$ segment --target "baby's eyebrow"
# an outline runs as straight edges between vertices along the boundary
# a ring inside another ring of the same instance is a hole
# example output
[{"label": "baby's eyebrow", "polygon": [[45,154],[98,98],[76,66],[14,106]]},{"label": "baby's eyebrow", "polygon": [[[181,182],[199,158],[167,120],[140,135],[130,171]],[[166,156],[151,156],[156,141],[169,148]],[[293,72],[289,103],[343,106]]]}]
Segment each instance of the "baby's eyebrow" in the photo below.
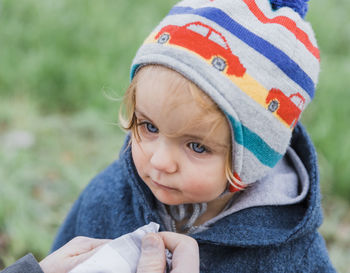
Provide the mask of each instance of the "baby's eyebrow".
[{"label": "baby's eyebrow", "polygon": [[204,137],[199,135],[193,134],[183,134],[182,137],[188,138],[195,139],[199,141],[204,141],[205,139]]},{"label": "baby's eyebrow", "polygon": [[141,111],[137,109],[136,108],[134,112],[136,116],[138,115],[142,116],[148,120],[152,122],[152,120],[145,114]]}]

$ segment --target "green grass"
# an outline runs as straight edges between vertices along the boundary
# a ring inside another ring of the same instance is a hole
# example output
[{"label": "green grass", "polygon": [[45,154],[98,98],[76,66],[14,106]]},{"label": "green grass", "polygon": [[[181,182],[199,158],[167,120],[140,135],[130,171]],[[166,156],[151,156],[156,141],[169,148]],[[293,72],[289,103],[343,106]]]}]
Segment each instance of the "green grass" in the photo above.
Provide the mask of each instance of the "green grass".
[{"label": "green grass", "polygon": [[349,105],[350,95],[348,91],[348,87],[350,83],[350,27],[347,16],[350,12],[350,3],[344,0],[335,2],[327,0],[320,0],[318,1],[310,1],[310,11],[307,18],[312,22],[321,52],[321,70],[319,82],[314,100],[306,111],[303,117],[303,121],[306,125],[318,151],[320,163],[321,177],[321,182],[325,193],[332,193],[345,199],[350,201],[350,184],[347,179],[350,177],[350,168],[346,168],[350,160],[350,127],[347,120],[350,116],[350,109]]},{"label": "green grass", "polygon": [[[2,183],[0,194],[0,256],[7,264],[31,250],[40,259],[47,253],[58,226],[69,209],[73,201],[87,182],[117,157],[124,135],[114,123],[116,119],[87,110],[77,112],[68,116],[57,114],[42,116],[36,110],[37,106],[30,101],[20,98],[0,102],[0,116],[7,115],[9,124],[6,130],[2,130],[2,145],[0,145],[0,160],[1,164],[0,179]],[[14,145],[8,137],[10,133],[20,133],[24,132],[35,140],[25,148]]]},{"label": "green grass", "polygon": [[[72,203],[89,180],[117,157],[124,135],[116,125],[119,102],[110,98],[120,98],[128,84],[131,60],[142,41],[175,2],[159,0],[146,1],[78,0],[74,1],[34,0],[19,1],[3,0],[0,7],[0,210],[0,268],[11,263],[29,251],[34,253],[39,260],[47,254],[55,233]],[[308,18],[313,24],[321,51],[322,69],[315,99],[303,115],[303,120],[316,146],[319,155],[322,189],[324,196],[325,222],[321,230],[327,242],[331,257],[339,272],[350,272],[347,266],[350,247],[350,185],[348,181],[350,170],[347,166],[350,161],[350,128],[347,120],[350,114],[348,85],[350,81],[350,26],[347,21],[350,10],[350,2],[346,1],[311,0]],[[29,142],[19,147],[10,142],[7,137],[15,132]]]},{"label": "green grass", "polygon": [[103,109],[105,105],[104,97],[98,95],[102,88],[117,90],[124,89],[128,81],[128,73],[131,59],[144,38],[144,34],[154,27],[161,17],[165,15],[170,2],[158,1],[151,5],[145,1],[122,1],[102,0],[97,2],[90,0],[62,1],[46,0],[28,0],[20,4],[9,0],[4,0],[2,4],[0,20],[0,31],[1,43],[0,58],[1,62],[0,71],[1,95],[9,95],[26,93],[33,97],[39,104],[42,110],[49,112],[56,111],[73,111],[88,107]]}]

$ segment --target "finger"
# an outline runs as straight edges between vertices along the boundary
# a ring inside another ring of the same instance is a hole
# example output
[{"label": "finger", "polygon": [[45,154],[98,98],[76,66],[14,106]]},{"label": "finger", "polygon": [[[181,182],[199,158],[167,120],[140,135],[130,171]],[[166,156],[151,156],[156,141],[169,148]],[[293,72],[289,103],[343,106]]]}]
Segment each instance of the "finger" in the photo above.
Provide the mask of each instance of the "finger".
[{"label": "finger", "polygon": [[157,234],[152,233],[145,235],[142,241],[141,256],[139,260],[138,268],[137,269],[137,273],[163,273],[165,268],[165,249],[164,244],[161,238]]},{"label": "finger", "polygon": [[159,234],[163,240],[166,248],[167,248],[173,253],[172,264],[172,273],[180,272],[183,273],[190,273],[199,272],[199,251],[197,242],[192,238],[188,236],[180,234],[169,232],[161,232],[157,234]]},{"label": "finger", "polygon": [[83,262],[88,259],[103,247],[105,245],[101,245],[87,252],[85,252],[79,255],[69,258],[70,259],[66,261],[65,268],[65,272],[69,272],[71,270],[79,264]]},{"label": "finger", "polygon": [[173,252],[178,247],[185,247],[192,250],[196,252],[198,252],[198,244],[195,239],[189,236],[177,233],[171,232],[159,232],[158,235],[162,238],[166,248]]},{"label": "finger", "polygon": [[78,264],[84,261],[92,255],[101,247],[106,243],[110,241],[105,239],[96,239],[85,237],[76,237],[70,241],[59,249],[52,253],[44,259],[39,263],[43,271],[47,273],[56,272],[68,272]]},{"label": "finger", "polygon": [[98,239],[81,236],[79,236],[74,238],[66,244],[65,249],[65,253],[69,256],[76,256],[90,251],[94,249],[111,241],[112,240],[106,239]]}]

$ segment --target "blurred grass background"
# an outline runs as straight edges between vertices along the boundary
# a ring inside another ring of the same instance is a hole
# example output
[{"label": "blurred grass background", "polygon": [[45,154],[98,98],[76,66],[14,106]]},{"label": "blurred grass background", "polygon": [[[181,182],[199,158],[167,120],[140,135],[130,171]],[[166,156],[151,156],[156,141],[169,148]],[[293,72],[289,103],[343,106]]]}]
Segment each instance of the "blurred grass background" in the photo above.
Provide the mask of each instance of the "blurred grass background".
[{"label": "blurred grass background", "polygon": [[[116,126],[119,101],[110,98],[120,98],[128,84],[130,62],[142,41],[176,1],[154,0],[150,1],[102,0],[98,1],[88,0],[30,0],[22,1],[0,0],[0,269],[10,264],[28,252],[32,252],[39,260],[46,256],[58,227],[81,190],[91,178],[116,158],[123,140],[124,133]],[[350,5],[349,1],[311,0],[307,18],[313,25],[321,49],[322,69],[316,97],[303,116],[303,120],[315,144],[319,154],[325,221],[320,229],[326,240],[332,261],[339,272],[349,272],[350,242],[350,169],[348,165],[350,161],[349,91],[350,75],[350,26],[348,20]]]}]

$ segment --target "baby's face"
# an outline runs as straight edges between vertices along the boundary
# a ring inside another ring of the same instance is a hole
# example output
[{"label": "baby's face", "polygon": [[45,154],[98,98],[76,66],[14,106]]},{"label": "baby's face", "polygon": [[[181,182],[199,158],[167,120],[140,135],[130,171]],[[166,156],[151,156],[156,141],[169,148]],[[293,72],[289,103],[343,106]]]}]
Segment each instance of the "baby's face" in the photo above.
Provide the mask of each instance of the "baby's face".
[{"label": "baby's face", "polygon": [[132,156],[139,175],[147,185],[159,201],[171,205],[187,203],[209,202],[215,199],[225,190],[227,183],[225,172],[225,164],[230,145],[230,134],[229,127],[226,121],[220,123],[212,134],[212,122],[196,122],[215,113],[204,113],[203,109],[195,102],[189,90],[175,90],[177,95],[169,96],[169,92],[175,92],[168,87],[168,82],[160,77],[155,81],[140,81],[137,86],[136,95],[136,107],[135,114],[137,119],[139,139],[132,135]]}]

